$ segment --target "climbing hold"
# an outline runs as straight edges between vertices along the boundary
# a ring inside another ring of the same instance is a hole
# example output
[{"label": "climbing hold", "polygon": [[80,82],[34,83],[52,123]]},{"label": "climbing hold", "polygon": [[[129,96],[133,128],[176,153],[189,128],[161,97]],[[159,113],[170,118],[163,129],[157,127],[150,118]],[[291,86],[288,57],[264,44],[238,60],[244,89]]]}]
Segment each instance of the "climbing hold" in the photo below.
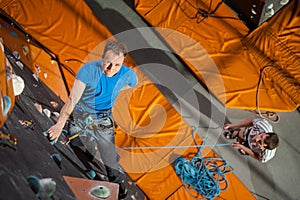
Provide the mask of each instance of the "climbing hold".
[{"label": "climbing hold", "polygon": [[43,134],[49,141],[51,145],[54,145],[55,144],[55,140],[51,140],[49,137],[49,134],[45,131],[44,130]]},{"label": "climbing hold", "polygon": [[0,131],[0,145],[7,146],[13,148],[15,150],[16,150],[17,140],[17,138],[11,134],[5,134]]},{"label": "climbing hold", "polygon": [[12,74],[12,79],[13,85],[14,95],[16,96],[20,95],[23,91],[25,87],[24,80],[19,76],[15,74]]},{"label": "climbing hold", "polygon": [[27,56],[27,55],[30,51],[29,47],[27,46],[23,46],[22,49],[23,54],[26,56]]},{"label": "climbing hold", "polygon": [[44,110],[43,108],[43,112],[49,119],[51,115],[51,111],[45,108]]},{"label": "climbing hold", "polygon": [[60,114],[57,112],[51,112],[51,119],[52,119],[56,122],[57,122]]},{"label": "climbing hold", "polygon": [[274,6],[274,4],[272,3],[266,7],[268,8],[266,9],[272,9]]},{"label": "climbing hold", "polygon": [[35,69],[37,74],[39,74],[41,71],[40,67],[37,65],[35,65]]},{"label": "climbing hold", "polygon": [[51,157],[59,167],[60,169],[61,167],[61,163],[62,159],[60,155],[61,154],[55,153],[51,155]]},{"label": "climbing hold", "polygon": [[35,176],[30,176],[27,178],[27,182],[30,187],[34,193],[35,193],[37,197],[41,198],[52,197],[56,189],[56,182],[51,178],[46,178],[40,179]]},{"label": "climbing hold", "polygon": [[22,62],[21,61],[17,61],[15,62],[20,69],[23,70],[24,66]]},{"label": "climbing hold", "polygon": [[32,76],[36,79],[34,80],[39,81],[38,74],[32,74]]},{"label": "climbing hold", "polygon": [[96,172],[92,169],[91,168],[88,172],[87,170],[87,175],[89,178],[89,179],[93,180],[96,176]]},{"label": "climbing hold", "polygon": [[104,199],[109,197],[110,195],[110,191],[106,186],[100,185],[98,186],[97,186],[91,189],[90,193],[94,196],[100,198],[104,198]]},{"label": "climbing hold", "polygon": [[11,106],[11,100],[9,96],[2,96],[1,106],[2,108],[2,116],[6,116],[8,113]]},{"label": "climbing hold", "polygon": [[56,187],[56,182],[51,178],[42,178],[44,179],[40,179],[41,190],[40,195],[41,197],[45,195],[47,197],[51,197],[55,191]]},{"label": "climbing hold", "polygon": [[18,34],[16,32],[12,31],[9,33],[15,37],[18,37]]},{"label": "climbing hold", "polygon": [[27,178],[27,182],[30,187],[35,194],[37,194],[40,190],[40,186],[41,188],[39,181],[40,180],[36,177],[34,176],[30,176]]},{"label": "climbing hold", "polygon": [[13,53],[12,53],[14,57],[18,60],[20,59],[20,53],[19,55],[18,51],[13,51]]},{"label": "climbing hold", "polygon": [[23,120],[18,120],[21,125],[26,128],[30,128],[32,130],[36,129],[35,128],[35,126],[33,122],[31,121],[24,120],[22,119]]},{"label": "climbing hold", "polygon": [[34,105],[39,112],[42,113],[43,111],[43,110],[42,106],[38,103],[34,103]]},{"label": "climbing hold", "polygon": [[281,0],[280,3],[281,5],[285,5],[290,1],[288,0]]},{"label": "climbing hold", "polygon": [[273,8],[269,9],[268,9],[265,14],[265,17],[268,18],[272,17],[273,16],[275,12]]},{"label": "climbing hold", "polygon": [[55,101],[50,101],[50,103],[53,107],[54,108],[58,108],[59,104]]}]

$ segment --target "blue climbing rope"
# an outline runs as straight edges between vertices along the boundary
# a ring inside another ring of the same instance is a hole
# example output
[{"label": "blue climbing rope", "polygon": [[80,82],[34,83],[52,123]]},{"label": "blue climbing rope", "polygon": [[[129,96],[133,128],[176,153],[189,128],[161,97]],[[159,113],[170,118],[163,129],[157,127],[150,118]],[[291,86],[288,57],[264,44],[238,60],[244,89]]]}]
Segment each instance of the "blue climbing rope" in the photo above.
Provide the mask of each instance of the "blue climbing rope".
[{"label": "blue climbing rope", "polygon": [[[209,199],[213,199],[218,196],[221,192],[226,190],[228,187],[228,183],[225,174],[231,172],[232,168],[228,167],[227,162],[222,159],[218,158],[201,158],[196,156],[191,159],[193,160],[188,160],[182,157],[177,158],[174,163],[174,166],[176,173],[181,179],[184,185],[188,189],[193,189],[203,196],[205,198]],[[225,186],[222,188],[220,188],[220,182],[224,182]],[[223,163],[220,166],[219,163]]]},{"label": "blue climbing rope", "polygon": [[198,153],[193,157],[189,160],[182,157],[178,157],[174,162],[174,168],[176,173],[181,179],[183,184],[187,190],[194,190],[200,194],[207,199],[213,199],[228,188],[228,182],[225,176],[225,174],[232,172],[233,170],[224,159],[220,158],[213,157],[209,157],[205,158],[201,157],[201,153],[202,149],[205,145],[206,138],[201,147],[198,148]]}]

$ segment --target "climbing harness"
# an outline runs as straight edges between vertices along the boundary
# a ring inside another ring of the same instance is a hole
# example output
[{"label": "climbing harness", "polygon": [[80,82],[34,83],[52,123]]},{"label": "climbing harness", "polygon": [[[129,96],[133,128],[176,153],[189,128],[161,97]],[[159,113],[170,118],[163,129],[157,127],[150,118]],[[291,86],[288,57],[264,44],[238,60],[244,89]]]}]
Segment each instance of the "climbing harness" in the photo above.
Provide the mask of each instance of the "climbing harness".
[{"label": "climbing harness", "polygon": [[77,119],[75,120],[77,125],[78,126],[83,130],[89,129],[93,129],[92,127],[92,123],[93,119],[91,115],[87,113],[83,113],[82,117],[75,118]]},{"label": "climbing harness", "polygon": [[[94,128],[92,122],[93,124],[93,119],[92,115],[88,113],[84,113],[81,117],[76,118],[75,122],[76,124],[80,129],[77,133],[70,135],[70,134],[67,130],[63,129],[63,132],[62,132],[65,137],[60,141],[62,144],[66,146],[67,145],[74,139],[81,135],[82,134],[90,130],[93,130]],[[100,129],[101,128],[110,128],[113,126],[108,127],[103,125],[98,125]],[[96,138],[96,136],[90,132],[91,136],[95,138]]]},{"label": "climbing harness", "polygon": [[[213,199],[228,188],[228,184],[227,180],[225,176],[228,173],[232,172],[233,170],[227,163],[224,159],[215,157],[209,157],[205,158],[201,157],[202,149],[205,145],[206,138],[203,143],[198,149],[198,153],[193,157],[189,160],[182,157],[178,157],[174,162],[174,168],[176,173],[181,179],[184,186],[190,195],[197,199],[197,197],[192,195],[190,191],[195,191],[205,198],[209,199]],[[195,142],[194,135],[193,137]]]},{"label": "climbing harness", "polygon": [[[90,130],[93,130],[94,128],[109,129],[107,128],[117,127],[117,125],[113,118],[110,116],[111,110],[112,109],[108,109],[103,112],[104,113],[92,114],[85,112],[82,113],[76,117],[75,123],[80,129],[77,133],[73,133],[71,136],[70,134],[67,130],[63,129],[62,134],[64,137],[60,142],[64,145],[66,146],[67,145],[73,140],[84,133],[88,131],[91,136],[97,139],[97,135],[96,137]],[[96,128],[94,124],[93,126],[93,122],[94,118],[92,117],[98,117],[102,118],[106,117],[110,120],[110,124],[109,125],[97,124],[97,126]],[[68,121],[71,123],[73,122]]]},{"label": "climbing harness", "polygon": [[66,146],[67,145],[74,139],[78,137],[79,135],[88,130],[93,130],[92,124],[93,118],[88,113],[84,113],[81,117],[76,118],[76,124],[80,129],[81,130],[76,133],[71,135],[70,134],[67,130],[64,129],[63,132],[62,132],[65,137],[60,141],[62,144]]}]

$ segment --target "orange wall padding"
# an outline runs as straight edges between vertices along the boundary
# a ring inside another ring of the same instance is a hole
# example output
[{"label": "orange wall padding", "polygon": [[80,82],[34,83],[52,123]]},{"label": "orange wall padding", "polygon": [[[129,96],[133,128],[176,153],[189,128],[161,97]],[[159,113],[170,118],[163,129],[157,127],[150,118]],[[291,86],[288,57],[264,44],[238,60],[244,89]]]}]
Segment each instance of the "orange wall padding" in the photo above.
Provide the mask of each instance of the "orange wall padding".
[{"label": "orange wall padding", "polygon": [[[61,74],[57,65],[57,63],[50,63],[50,56],[30,40],[24,34],[17,30],[15,26],[7,22],[2,19],[0,19],[1,26],[0,31],[0,36],[2,39],[4,44],[13,52],[15,51],[19,53],[21,62],[30,68],[33,74],[36,74],[39,78],[41,80],[47,83],[56,83],[49,86],[61,99],[66,99],[67,95],[67,92],[63,82]],[[23,52],[23,48],[29,49]]]},{"label": "orange wall padding", "polygon": [[[294,60],[299,60],[299,44],[295,41],[299,41],[299,35],[297,27],[299,24],[299,7],[297,1],[293,1],[290,5],[283,9],[271,19],[268,26],[264,29],[255,31],[247,40],[256,48],[253,49],[259,49],[259,56],[253,54],[250,45],[245,45],[246,41],[240,41],[247,36],[249,30],[242,21],[236,20],[237,17],[228,6],[224,3],[217,7],[221,1],[213,1],[208,0],[204,1],[180,0],[146,1],[136,0],[135,5],[137,12],[154,27],[164,28],[174,30],[184,35],[197,43],[203,48],[214,62],[218,70],[212,72],[203,59],[203,54],[192,46],[188,46],[184,37],[172,37],[172,34],[161,34],[166,41],[174,50],[184,60],[188,66],[197,76],[214,94],[226,107],[253,110],[259,109],[273,111],[294,111],[299,105],[299,99],[292,98],[299,87],[291,88],[292,86],[273,84],[271,79],[265,78],[262,82],[259,92],[259,107],[257,107],[256,100],[256,93],[258,81],[260,77],[260,71],[264,66],[265,63],[260,62],[259,57],[263,57],[270,52],[274,51],[274,56],[270,56],[269,60],[277,61],[279,57],[283,63],[276,63],[281,67],[287,64],[289,65],[288,73],[295,74],[299,73],[299,67],[298,62],[286,62],[291,57],[285,55],[287,51],[281,53],[283,49],[290,49]],[[197,11],[197,8],[208,11],[210,2],[212,2],[211,11],[218,7],[217,11],[207,18],[202,17]],[[268,29],[271,30],[273,35],[278,35],[277,40],[272,39],[265,33],[261,37],[261,33]],[[297,74],[295,81],[298,85],[299,79]],[[222,17],[226,18],[215,18],[214,16]],[[285,13],[289,13],[286,18]],[[271,49],[271,45],[276,47]]]},{"label": "orange wall padding", "polygon": [[[292,111],[300,105],[300,43],[299,45],[300,37],[300,31],[299,27],[300,21],[300,5],[299,1],[291,1],[290,3],[268,21],[260,26],[260,27],[243,39],[243,43],[247,46],[251,55],[256,59],[260,67],[269,66],[269,68],[265,70],[264,75],[265,82],[263,87],[268,88],[268,95],[280,98],[287,108]],[[259,104],[262,107],[266,107],[268,103],[262,98]]]},{"label": "orange wall padding", "polygon": [[[68,66],[76,73],[82,63],[76,61],[64,62],[67,59],[76,59],[80,61],[86,61],[87,57],[96,57],[101,58],[103,52],[93,49],[101,47],[101,42],[110,37],[111,35],[107,28],[100,22],[97,19],[84,1],[73,1],[75,0],[60,1],[56,0],[47,2],[43,1],[27,0],[13,0],[8,4],[2,8],[5,12],[18,22],[25,30],[27,32],[50,50],[56,54],[60,62]],[[29,65],[35,73],[35,63],[41,68],[42,73],[48,72],[48,76],[45,80],[42,75],[40,78],[59,96],[65,101],[67,97],[66,89],[64,88],[60,73],[57,69],[56,63],[52,64],[50,61],[50,56],[44,55],[40,55],[40,53],[45,54],[39,50],[31,49],[32,51],[31,58],[25,58],[33,60],[33,65]],[[66,70],[63,70],[64,74],[66,77],[68,87],[71,88],[75,77]],[[8,43],[12,50],[17,50],[21,52],[21,48],[15,49],[12,43]],[[89,54],[93,51],[93,55]],[[49,73],[49,70],[53,72]],[[54,82],[59,84],[53,84]]]}]

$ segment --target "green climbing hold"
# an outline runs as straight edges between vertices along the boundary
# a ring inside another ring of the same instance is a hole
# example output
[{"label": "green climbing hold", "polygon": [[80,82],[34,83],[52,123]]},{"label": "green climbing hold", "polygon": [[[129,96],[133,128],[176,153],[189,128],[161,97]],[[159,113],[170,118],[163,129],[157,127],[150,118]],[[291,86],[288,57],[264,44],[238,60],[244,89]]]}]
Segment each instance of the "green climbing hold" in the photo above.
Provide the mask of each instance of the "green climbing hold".
[{"label": "green climbing hold", "polygon": [[100,185],[101,186],[97,186],[91,189],[91,194],[96,197],[101,198],[108,198],[110,195],[110,191],[106,186]]}]

